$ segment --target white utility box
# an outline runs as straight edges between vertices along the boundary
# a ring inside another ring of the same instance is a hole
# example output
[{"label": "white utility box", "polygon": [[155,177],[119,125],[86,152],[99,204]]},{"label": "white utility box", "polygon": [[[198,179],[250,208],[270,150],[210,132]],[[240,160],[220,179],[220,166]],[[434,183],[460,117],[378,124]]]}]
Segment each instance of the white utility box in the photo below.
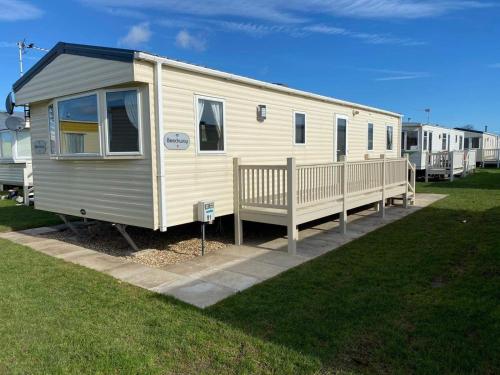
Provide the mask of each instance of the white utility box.
[{"label": "white utility box", "polygon": [[215,218],[215,210],[214,201],[202,201],[198,202],[198,219],[200,222],[211,223]]}]

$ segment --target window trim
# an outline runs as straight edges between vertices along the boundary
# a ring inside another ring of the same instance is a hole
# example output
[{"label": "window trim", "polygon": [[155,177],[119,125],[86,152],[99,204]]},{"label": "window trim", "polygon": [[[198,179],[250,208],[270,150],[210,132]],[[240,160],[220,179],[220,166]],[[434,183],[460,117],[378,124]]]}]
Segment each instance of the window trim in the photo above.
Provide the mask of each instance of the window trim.
[{"label": "window trim", "polygon": [[[50,104],[54,104],[54,109],[56,129],[56,148],[57,154],[53,156],[63,158],[94,158],[103,156],[102,137],[103,139],[102,128],[102,115],[100,109],[101,108],[100,101],[100,97],[99,93],[103,90],[94,90],[88,92],[56,98],[52,102],[47,105],[47,111]],[[99,153],[61,153],[60,130],[60,123],[58,106],[59,102],[68,100],[81,98],[91,96],[95,94],[96,95],[97,103],[98,138],[99,148]],[[50,133],[49,135],[49,148],[50,146]],[[47,120],[47,130],[48,128],[48,118]]]},{"label": "window trim", "polygon": [[[307,144],[307,113],[302,111],[298,111],[294,110],[293,113],[293,145],[296,146],[306,146]],[[296,116],[297,114],[304,115],[304,143],[296,143]]]},{"label": "window trim", "polygon": [[[223,98],[199,94],[194,94],[194,113],[195,123],[194,121],[195,131],[196,149],[197,155],[223,155],[227,154],[227,133],[226,114],[226,110],[225,99]],[[199,111],[198,112],[199,99],[213,101],[222,103],[223,109],[223,119],[222,117],[223,125],[223,138],[224,150],[200,150],[201,143],[199,137],[199,124],[200,120],[198,115]]]},{"label": "window trim", "polygon": [[[388,124],[386,124],[386,130],[385,134],[386,138],[386,151],[394,151],[394,125]],[[392,128],[391,141],[391,148],[388,148],[388,144],[387,140],[389,139],[387,137],[388,133],[388,129],[389,127]]]},{"label": "window trim", "polygon": [[[374,151],[374,141],[375,137],[374,136],[375,126],[373,122],[368,122],[367,125],[367,143],[366,141],[367,152],[370,153]],[[370,150],[369,145],[370,140],[369,136],[369,132],[370,124],[372,127],[372,147]]]},{"label": "window trim", "polygon": [[[106,89],[102,90],[103,121],[104,131],[104,152],[105,156],[143,156],[143,124],[142,118],[143,114],[142,99],[141,90],[136,87],[125,87],[127,88]],[[110,151],[109,138],[109,126],[107,112],[107,102],[106,97],[108,92],[119,92],[121,91],[135,91],[137,95],[138,119],[138,151],[114,152]]]}]

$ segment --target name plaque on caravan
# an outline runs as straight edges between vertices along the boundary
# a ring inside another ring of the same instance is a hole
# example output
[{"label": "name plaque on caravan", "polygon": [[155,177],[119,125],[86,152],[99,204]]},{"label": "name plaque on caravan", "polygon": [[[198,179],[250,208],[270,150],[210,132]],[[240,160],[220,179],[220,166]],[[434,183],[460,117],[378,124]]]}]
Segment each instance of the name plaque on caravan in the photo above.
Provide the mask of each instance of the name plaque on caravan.
[{"label": "name plaque on caravan", "polygon": [[42,140],[38,140],[34,142],[34,148],[35,154],[41,155],[46,153],[47,151],[47,142]]},{"label": "name plaque on caravan", "polygon": [[189,135],[185,133],[170,132],[165,134],[164,139],[164,143],[165,147],[169,150],[185,150],[189,147],[190,141]]}]

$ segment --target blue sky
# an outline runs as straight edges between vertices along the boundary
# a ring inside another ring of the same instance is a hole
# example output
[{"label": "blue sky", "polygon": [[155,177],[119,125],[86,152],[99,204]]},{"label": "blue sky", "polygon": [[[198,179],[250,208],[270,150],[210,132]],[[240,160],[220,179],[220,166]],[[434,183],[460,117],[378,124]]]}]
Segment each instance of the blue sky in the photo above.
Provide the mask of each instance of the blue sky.
[{"label": "blue sky", "polygon": [[[6,95],[19,74],[15,42],[24,38],[40,47],[49,48],[59,41],[139,49],[267,81],[284,83],[292,87],[400,112],[416,121],[426,121],[425,108],[431,108],[431,121],[451,126],[471,124],[480,130],[487,124],[490,130],[500,131],[500,2],[496,0],[244,0],[237,1],[207,0],[70,0],[64,1],[0,0],[0,53],[2,60],[0,75],[0,93]],[[26,68],[35,63],[44,53],[32,50],[25,55]]]}]

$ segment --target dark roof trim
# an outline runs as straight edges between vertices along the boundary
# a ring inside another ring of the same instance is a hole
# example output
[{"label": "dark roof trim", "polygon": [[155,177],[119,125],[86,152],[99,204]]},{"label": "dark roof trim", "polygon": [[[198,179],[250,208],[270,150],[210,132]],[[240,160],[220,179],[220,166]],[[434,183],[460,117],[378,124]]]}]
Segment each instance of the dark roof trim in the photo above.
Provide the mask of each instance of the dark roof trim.
[{"label": "dark roof trim", "polygon": [[485,132],[483,131],[471,129],[463,128],[457,128],[459,127],[455,128],[457,130],[466,131],[475,133],[484,134]]},{"label": "dark roof trim", "polygon": [[14,92],[17,92],[50,63],[61,54],[66,54],[89,57],[97,58],[116,61],[131,62],[134,60],[134,50],[115,48],[103,47],[88,45],[75,44],[59,42],[31,68],[19,79],[13,84],[13,88]]}]

